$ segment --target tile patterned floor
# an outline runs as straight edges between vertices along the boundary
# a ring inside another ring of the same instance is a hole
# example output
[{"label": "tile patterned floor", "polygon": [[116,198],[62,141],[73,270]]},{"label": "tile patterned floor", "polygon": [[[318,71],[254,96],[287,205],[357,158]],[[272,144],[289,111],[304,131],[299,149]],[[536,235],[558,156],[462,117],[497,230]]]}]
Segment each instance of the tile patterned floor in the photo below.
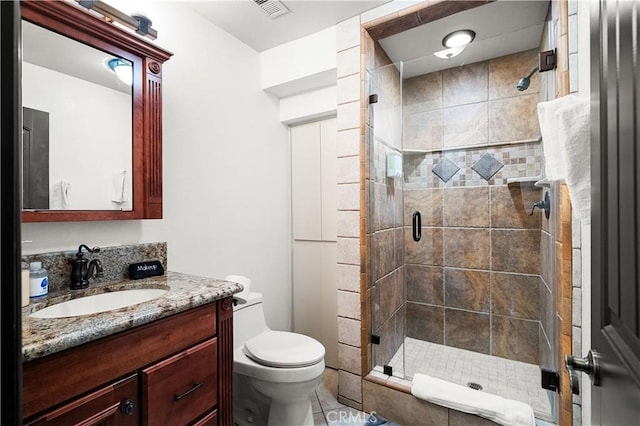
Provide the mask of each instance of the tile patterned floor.
[{"label": "tile patterned floor", "polygon": [[338,376],[337,371],[327,367],[323,375],[322,382],[313,396],[312,394],[312,408],[315,426],[364,426],[369,415],[338,403],[337,398]]},{"label": "tile patterned floor", "polygon": [[[553,421],[550,397],[554,393],[540,388],[540,373],[539,366],[431,343],[406,337],[404,347],[406,351],[406,378],[411,378],[416,373],[422,373],[450,381],[465,386],[470,382],[479,383],[486,392],[521,401],[531,405],[537,418]],[[400,348],[389,364],[394,368],[394,375],[402,375],[402,366],[403,348]]]}]

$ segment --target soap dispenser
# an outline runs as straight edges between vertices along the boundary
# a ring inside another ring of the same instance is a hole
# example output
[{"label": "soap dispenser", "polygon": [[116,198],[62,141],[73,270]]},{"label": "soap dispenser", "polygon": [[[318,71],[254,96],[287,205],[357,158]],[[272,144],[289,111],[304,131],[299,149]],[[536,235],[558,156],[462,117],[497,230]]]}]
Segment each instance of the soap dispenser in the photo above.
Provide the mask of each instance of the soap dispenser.
[{"label": "soap dispenser", "polygon": [[30,304],[30,265],[22,260],[21,265],[21,306],[24,307]]},{"label": "soap dispenser", "polygon": [[47,272],[42,266],[42,262],[32,262],[29,264],[30,270],[29,276],[30,286],[30,298],[36,299],[37,298],[43,297],[48,295],[48,279]]}]

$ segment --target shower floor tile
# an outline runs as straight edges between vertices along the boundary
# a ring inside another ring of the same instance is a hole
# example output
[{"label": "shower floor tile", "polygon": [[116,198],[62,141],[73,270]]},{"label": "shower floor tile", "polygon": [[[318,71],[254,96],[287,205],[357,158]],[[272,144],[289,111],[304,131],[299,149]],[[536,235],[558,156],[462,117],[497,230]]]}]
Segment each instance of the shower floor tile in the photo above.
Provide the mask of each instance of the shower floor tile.
[{"label": "shower floor tile", "polygon": [[[525,402],[533,408],[536,417],[545,420],[553,421],[553,417],[551,399],[555,394],[540,387],[541,378],[539,366],[473,352],[423,341],[406,337],[404,346],[406,361],[406,371],[404,375],[407,379],[411,379],[415,373],[422,373],[458,384],[466,386],[471,382],[481,385],[483,391],[500,396]],[[403,347],[396,352],[389,365],[393,367],[394,375],[398,374],[403,375]]]}]

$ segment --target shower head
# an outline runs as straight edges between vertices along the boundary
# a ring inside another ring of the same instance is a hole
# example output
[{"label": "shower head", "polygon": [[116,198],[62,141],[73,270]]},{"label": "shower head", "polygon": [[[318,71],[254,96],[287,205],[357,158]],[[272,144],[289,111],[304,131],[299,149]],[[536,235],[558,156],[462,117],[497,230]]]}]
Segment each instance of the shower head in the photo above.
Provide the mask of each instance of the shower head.
[{"label": "shower head", "polygon": [[530,79],[534,73],[538,71],[538,67],[535,67],[527,76],[520,79],[516,87],[518,91],[522,91],[527,90],[530,84]]}]

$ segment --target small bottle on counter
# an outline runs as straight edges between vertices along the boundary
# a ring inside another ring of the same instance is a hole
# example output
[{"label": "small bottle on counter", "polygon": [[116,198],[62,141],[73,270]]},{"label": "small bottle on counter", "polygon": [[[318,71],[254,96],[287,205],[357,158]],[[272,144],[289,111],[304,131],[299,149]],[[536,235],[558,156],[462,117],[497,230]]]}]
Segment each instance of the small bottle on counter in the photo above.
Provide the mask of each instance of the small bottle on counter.
[{"label": "small bottle on counter", "polygon": [[24,307],[29,304],[30,294],[30,272],[29,265],[25,262],[21,262],[21,306]]},{"label": "small bottle on counter", "polygon": [[30,262],[30,298],[37,298],[45,296],[48,294],[48,281],[47,272],[42,266],[42,262]]}]

